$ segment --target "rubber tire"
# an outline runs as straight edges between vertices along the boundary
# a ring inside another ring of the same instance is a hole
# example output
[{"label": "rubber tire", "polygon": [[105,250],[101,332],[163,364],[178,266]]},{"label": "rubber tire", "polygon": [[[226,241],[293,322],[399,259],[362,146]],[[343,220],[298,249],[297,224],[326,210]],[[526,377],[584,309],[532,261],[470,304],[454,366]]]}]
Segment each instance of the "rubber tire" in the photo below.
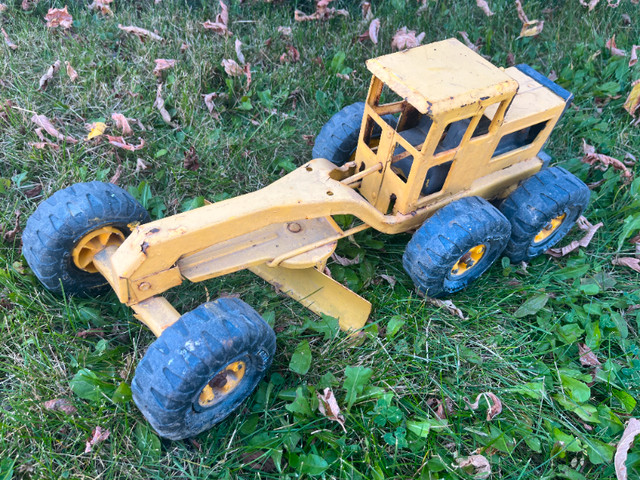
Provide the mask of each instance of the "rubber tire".
[{"label": "rubber tire", "polygon": [[[347,162],[355,151],[357,147],[365,106],[364,102],[358,102],[347,106],[332,116],[330,120],[324,125],[316,138],[312,152],[312,158],[325,158],[340,167]],[[398,120],[392,115],[386,115],[382,117],[387,123],[395,128]],[[380,128],[375,126],[373,132],[373,136],[380,135]]]},{"label": "rubber tire", "polygon": [[149,213],[127,192],[114,184],[95,181],[75,184],[57,192],[40,204],[27,221],[22,237],[23,247],[22,252],[28,264],[36,276],[50,292],[72,295],[90,295],[98,292],[108,283],[101,274],[85,272],[74,265],[72,257],[72,250],[81,238],[91,231],[108,225],[116,227],[126,235],[130,233],[129,224],[136,222],[144,223],[150,220]]},{"label": "rubber tire", "polygon": [[[551,167],[541,171],[526,180],[501,203],[500,210],[510,222],[512,231],[511,238],[506,247],[505,254],[512,262],[517,263],[530,260],[538,256],[561,240],[568,232],[587,206],[590,198],[590,190],[582,181],[566,170],[560,167]],[[562,214],[566,212],[567,216],[558,229],[544,241],[533,246],[534,238],[550,220]]]},{"label": "rubber tire", "polygon": [[[204,304],[185,314],[165,331],[149,348],[137,367],[132,384],[133,400],[146,418],[160,436],[173,440],[178,440],[195,436],[223,420],[243,403],[264,376],[272,361],[275,352],[276,338],[273,329],[247,304],[237,298],[223,298]],[[198,411],[198,398],[202,390],[212,378],[226,366],[241,359],[246,363],[245,375],[236,388],[219,402]]]},{"label": "rubber tire", "polygon": [[[438,298],[462,289],[483,274],[500,255],[504,249],[510,237],[510,225],[507,219],[492,205],[481,197],[466,197],[451,203],[440,209],[417,230],[408,244],[403,257],[403,266],[421,293],[433,298]],[[451,277],[451,270],[458,260],[471,248],[479,244],[487,244],[487,249],[481,260],[464,274],[456,278]]]}]

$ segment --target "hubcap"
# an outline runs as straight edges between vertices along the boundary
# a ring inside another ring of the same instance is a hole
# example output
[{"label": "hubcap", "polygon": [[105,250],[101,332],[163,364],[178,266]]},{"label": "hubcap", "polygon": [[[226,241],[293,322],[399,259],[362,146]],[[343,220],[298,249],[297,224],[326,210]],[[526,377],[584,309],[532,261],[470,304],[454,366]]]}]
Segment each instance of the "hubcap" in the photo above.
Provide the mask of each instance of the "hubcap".
[{"label": "hubcap", "polygon": [[562,224],[566,217],[566,213],[562,213],[562,214],[555,217],[548,222],[543,228],[534,238],[534,245],[542,242],[551,236]]},{"label": "hubcap", "polygon": [[469,270],[479,262],[483,257],[486,251],[486,247],[483,243],[475,246],[468,250],[465,254],[461,256],[451,269],[451,276],[461,276]]},{"label": "hubcap", "polygon": [[94,256],[108,246],[118,246],[124,241],[125,237],[123,233],[116,228],[110,226],[106,226],[88,233],[77,243],[72,252],[72,257],[75,265],[82,270],[92,273],[98,272],[93,262]]},{"label": "hubcap", "polygon": [[245,362],[241,361],[237,361],[228,365],[214,376],[203,389],[199,396],[198,402],[201,407],[207,407],[229,394],[237,388],[245,374],[246,368]]}]

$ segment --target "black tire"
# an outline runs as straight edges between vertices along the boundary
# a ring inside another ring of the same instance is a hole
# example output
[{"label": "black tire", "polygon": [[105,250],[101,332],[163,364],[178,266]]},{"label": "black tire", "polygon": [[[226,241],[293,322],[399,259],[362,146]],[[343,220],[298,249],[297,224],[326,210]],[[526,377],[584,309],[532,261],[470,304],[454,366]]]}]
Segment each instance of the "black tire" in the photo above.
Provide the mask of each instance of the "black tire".
[{"label": "black tire", "polygon": [[[132,392],[135,403],[159,435],[173,441],[195,436],[223,420],[243,403],[264,376],[270,365],[275,352],[276,341],[274,331],[249,305],[236,298],[222,298],[212,302],[206,303],[185,314],[174,324],[167,328],[149,348],[137,367],[132,384]],[[203,389],[227,367],[235,362],[244,362],[244,375],[235,388],[227,394],[220,394],[218,400],[204,407],[199,402]]]},{"label": "black tire", "polygon": [[94,181],[87,183],[78,183],[57,192],[40,204],[28,220],[22,237],[24,257],[34,273],[47,289],[55,293],[64,293],[70,295],[88,295],[99,292],[107,283],[102,274],[83,271],[74,264],[71,253],[77,244],[87,233],[106,226],[114,226],[126,236],[130,233],[129,224],[137,222],[144,223],[150,220],[148,212],[127,192],[114,184]]},{"label": "black tire", "polygon": [[[505,254],[514,263],[531,260],[544,252],[563,238],[586,208],[590,197],[590,190],[582,181],[566,170],[560,167],[552,167],[539,172],[525,181],[502,202],[499,208],[511,224],[511,238],[506,247]],[[550,222],[564,214],[565,216],[561,223],[546,239],[536,242],[535,238]]]},{"label": "black tire", "polygon": [[[330,120],[324,125],[316,138],[312,152],[312,158],[325,158],[337,165],[340,166],[347,162],[355,151],[357,146],[365,105],[362,101],[347,106],[332,116]],[[396,118],[392,115],[385,115],[383,118],[387,123],[395,127],[397,123]],[[374,127],[373,136],[380,136],[380,127]]]},{"label": "black tire", "polygon": [[[403,266],[414,282],[420,292],[432,298],[438,298],[462,289],[483,274],[501,254],[510,236],[510,226],[508,220],[490,203],[479,197],[467,197],[446,205],[426,221],[416,232],[408,244],[403,257]],[[451,271],[473,247],[484,247],[482,256],[462,274],[455,274]]]}]

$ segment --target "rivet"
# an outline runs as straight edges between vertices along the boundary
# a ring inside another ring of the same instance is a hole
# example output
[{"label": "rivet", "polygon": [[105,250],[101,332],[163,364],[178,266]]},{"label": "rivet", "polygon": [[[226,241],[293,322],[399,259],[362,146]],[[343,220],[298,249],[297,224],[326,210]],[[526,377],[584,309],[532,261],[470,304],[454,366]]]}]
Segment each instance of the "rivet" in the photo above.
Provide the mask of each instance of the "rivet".
[{"label": "rivet", "polygon": [[288,223],[287,228],[291,233],[299,233],[301,230],[302,232],[302,227],[299,223],[295,222],[290,222],[292,223]]},{"label": "rivet", "polygon": [[147,282],[143,282],[138,285],[139,290],[144,291],[145,291],[151,288],[151,284]]}]

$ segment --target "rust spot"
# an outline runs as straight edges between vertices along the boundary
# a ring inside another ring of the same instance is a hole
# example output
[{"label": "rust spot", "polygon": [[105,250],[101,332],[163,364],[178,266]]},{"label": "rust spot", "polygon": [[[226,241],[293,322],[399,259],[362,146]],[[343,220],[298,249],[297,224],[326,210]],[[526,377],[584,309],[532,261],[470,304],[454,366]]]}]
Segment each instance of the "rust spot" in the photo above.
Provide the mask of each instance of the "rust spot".
[{"label": "rust spot", "polygon": [[144,241],[141,245],[141,249],[142,253],[146,255],[146,252],[149,246],[148,242]]},{"label": "rust spot", "polygon": [[226,370],[223,372],[221,372],[212,378],[208,383],[209,386],[213,389],[219,389],[225,386],[227,382],[226,371]]}]

